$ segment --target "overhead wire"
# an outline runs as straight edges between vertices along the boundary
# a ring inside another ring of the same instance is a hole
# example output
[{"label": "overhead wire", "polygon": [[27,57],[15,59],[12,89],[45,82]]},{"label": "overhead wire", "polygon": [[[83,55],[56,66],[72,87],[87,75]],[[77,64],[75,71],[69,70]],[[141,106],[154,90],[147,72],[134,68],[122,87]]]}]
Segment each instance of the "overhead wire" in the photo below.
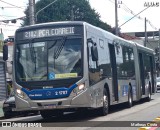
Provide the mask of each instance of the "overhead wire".
[{"label": "overhead wire", "polygon": [[4,15],[0,15],[2,17],[15,17],[17,16],[12,16]]},{"label": "overhead wire", "polygon": [[24,16],[20,17],[11,19],[1,20],[0,21],[0,22],[7,21],[17,20],[21,20],[25,18],[27,16]]},{"label": "overhead wire", "polygon": [[[122,9],[128,13],[133,14],[131,15],[136,15],[136,13],[134,13],[123,1],[122,3],[121,6],[122,4]],[[157,28],[150,22],[151,21],[147,19],[147,23],[154,29],[157,30]],[[144,18],[143,18],[139,15],[135,17],[139,18],[137,19],[144,20]],[[109,0],[110,2],[115,3],[113,0]]]},{"label": "overhead wire", "polygon": [[[19,8],[17,7],[5,6],[4,7],[2,6],[0,7],[1,9],[10,8]],[[26,7],[28,6],[22,6],[20,7],[25,7],[22,9],[26,9],[25,8]]]},{"label": "overhead wire", "polygon": [[[123,4],[123,7],[127,8],[132,15],[136,15],[125,3],[121,3]],[[147,19],[147,23],[154,29],[157,30],[157,28],[152,24],[150,20]],[[137,19],[144,20],[144,18],[143,18],[139,15],[135,17],[139,18]]]},{"label": "overhead wire", "polygon": [[115,3],[114,1],[110,0],[109,0],[110,2]]},{"label": "overhead wire", "polygon": [[6,2],[2,0],[0,0],[0,2],[2,2],[15,7],[22,9],[24,9],[24,8],[14,5],[10,3]]},{"label": "overhead wire", "polygon": [[0,22],[0,25],[9,26],[20,27],[22,26],[13,25],[7,24],[3,24],[5,23]]},{"label": "overhead wire", "polygon": [[[7,20],[6,16],[7,17],[17,17],[15,16],[10,16],[4,15],[0,15],[0,17],[4,18],[4,20],[0,20],[0,26],[3,27],[4,25],[5,29],[4,27],[3,30],[8,31],[14,31],[16,30],[10,28],[14,28],[17,27],[15,28],[19,27],[17,28],[21,27],[21,26],[14,24],[9,24],[9,20],[10,21],[15,20],[20,20],[24,18],[25,17],[27,16],[25,16],[16,18]],[[20,7],[16,5],[3,1],[5,0],[0,0],[0,2],[2,2],[10,6],[4,6],[2,7],[1,5],[0,9],[3,9],[1,10],[8,8],[14,8],[12,9],[16,8],[24,10],[27,6],[22,6]],[[8,21],[7,23],[2,22],[4,21]]]}]

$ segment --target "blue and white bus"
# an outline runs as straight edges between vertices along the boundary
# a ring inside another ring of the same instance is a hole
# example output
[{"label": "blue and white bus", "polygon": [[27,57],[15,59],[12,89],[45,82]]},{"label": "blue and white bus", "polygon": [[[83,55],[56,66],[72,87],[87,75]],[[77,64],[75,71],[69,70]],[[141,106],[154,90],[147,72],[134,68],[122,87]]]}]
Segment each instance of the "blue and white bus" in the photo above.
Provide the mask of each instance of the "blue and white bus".
[{"label": "blue and white bus", "polygon": [[112,105],[127,102],[129,107],[131,107],[134,101],[138,101],[143,98],[151,99],[151,95],[155,93],[155,73],[154,52],[150,49],[133,42],[125,40],[97,27],[91,25],[85,22],[71,21],[66,21],[64,22],[44,23],[21,28],[16,31],[15,35],[15,39],[13,61],[13,85],[15,90],[16,108],[17,111],[32,110],[39,110],[43,118],[47,118],[54,115],[63,114],[63,112],[73,109],[90,108],[97,109],[101,115],[107,115],[109,106]]}]

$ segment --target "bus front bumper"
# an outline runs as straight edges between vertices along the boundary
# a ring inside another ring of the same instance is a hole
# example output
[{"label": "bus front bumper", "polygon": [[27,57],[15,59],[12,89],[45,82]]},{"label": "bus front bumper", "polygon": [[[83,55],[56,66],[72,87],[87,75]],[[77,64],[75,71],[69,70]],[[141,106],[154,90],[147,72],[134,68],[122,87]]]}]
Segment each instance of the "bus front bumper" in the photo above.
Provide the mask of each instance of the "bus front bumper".
[{"label": "bus front bumper", "polygon": [[74,97],[62,98],[56,99],[40,100],[30,100],[29,98],[25,100],[17,96],[15,96],[16,102],[16,108],[15,110],[17,111],[38,110],[56,109],[64,109],[73,108],[86,107],[90,107],[89,99],[87,92],[87,90],[85,90],[85,91]]}]

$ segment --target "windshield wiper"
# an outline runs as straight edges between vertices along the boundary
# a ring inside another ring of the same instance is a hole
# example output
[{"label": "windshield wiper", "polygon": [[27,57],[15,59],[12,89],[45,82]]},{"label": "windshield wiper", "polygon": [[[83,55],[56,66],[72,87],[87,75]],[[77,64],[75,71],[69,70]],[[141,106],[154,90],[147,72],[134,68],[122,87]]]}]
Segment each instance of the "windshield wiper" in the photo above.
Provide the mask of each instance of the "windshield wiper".
[{"label": "windshield wiper", "polygon": [[30,48],[31,58],[32,62],[35,63],[35,73],[36,71],[36,55],[33,45],[33,43],[29,43]]},{"label": "windshield wiper", "polygon": [[65,44],[65,42],[67,38],[68,37],[64,36],[61,41],[59,48],[58,46],[54,53],[54,59],[57,59],[59,56]]}]

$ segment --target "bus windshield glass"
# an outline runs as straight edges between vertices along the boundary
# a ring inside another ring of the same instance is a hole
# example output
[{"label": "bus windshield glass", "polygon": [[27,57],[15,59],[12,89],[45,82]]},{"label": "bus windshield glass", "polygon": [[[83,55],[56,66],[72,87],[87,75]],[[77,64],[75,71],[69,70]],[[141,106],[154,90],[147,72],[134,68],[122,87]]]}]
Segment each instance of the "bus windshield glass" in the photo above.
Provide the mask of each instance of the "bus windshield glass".
[{"label": "bus windshield glass", "polygon": [[82,75],[82,59],[81,61],[82,56],[81,52],[82,48],[81,38],[69,39],[66,38],[68,37],[61,37],[61,39],[56,39],[51,41],[47,41],[33,42],[22,44],[17,44],[16,49],[16,60],[15,64],[16,72],[16,80],[21,82],[22,81],[38,81],[53,80],[67,78],[72,78],[81,77]]}]

